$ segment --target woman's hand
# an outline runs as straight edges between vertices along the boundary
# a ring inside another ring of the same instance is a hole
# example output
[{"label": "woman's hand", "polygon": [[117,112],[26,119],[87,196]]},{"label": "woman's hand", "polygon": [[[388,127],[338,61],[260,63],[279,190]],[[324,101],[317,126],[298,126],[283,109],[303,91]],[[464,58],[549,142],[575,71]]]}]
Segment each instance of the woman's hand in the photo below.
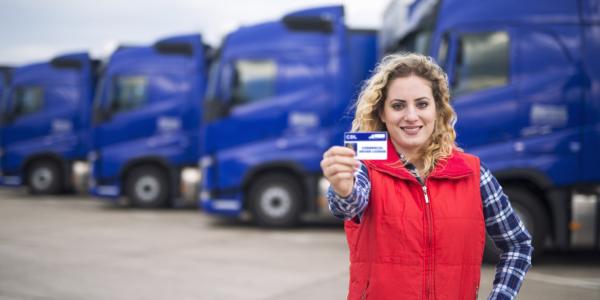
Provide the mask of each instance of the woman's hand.
[{"label": "woman's hand", "polygon": [[354,150],[346,147],[337,146],[333,146],[326,151],[320,164],[324,175],[330,183],[334,191],[341,197],[346,197],[350,195],[352,191],[354,183],[354,173],[360,166],[359,161],[354,158],[355,154]]}]

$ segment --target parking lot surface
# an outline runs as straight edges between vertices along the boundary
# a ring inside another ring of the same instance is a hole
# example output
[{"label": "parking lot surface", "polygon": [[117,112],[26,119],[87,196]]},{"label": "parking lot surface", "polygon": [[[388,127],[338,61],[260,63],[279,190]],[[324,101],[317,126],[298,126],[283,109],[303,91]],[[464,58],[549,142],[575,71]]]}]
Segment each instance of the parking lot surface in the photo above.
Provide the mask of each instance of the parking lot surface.
[{"label": "parking lot surface", "polygon": [[[0,299],[66,300],[71,299],[254,299],[259,300],[292,299],[345,299],[348,279],[348,255],[343,231],[339,223],[313,223],[289,230],[265,230],[243,222],[224,221],[207,216],[193,209],[155,210],[138,210],[113,205],[82,196],[31,196],[20,190],[0,190]],[[552,253],[535,262],[523,286],[519,299],[600,299],[600,253],[582,252],[578,253]],[[480,299],[485,299],[491,288],[494,272],[492,266],[483,266]]]}]

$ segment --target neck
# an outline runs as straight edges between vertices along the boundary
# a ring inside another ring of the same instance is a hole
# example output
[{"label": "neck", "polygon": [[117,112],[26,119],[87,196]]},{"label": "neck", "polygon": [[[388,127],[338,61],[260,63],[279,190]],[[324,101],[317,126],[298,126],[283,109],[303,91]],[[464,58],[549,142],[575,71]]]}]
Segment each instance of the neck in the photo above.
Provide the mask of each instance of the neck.
[{"label": "neck", "polygon": [[410,150],[403,149],[400,147],[392,140],[395,149],[399,156],[403,155],[405,159],[415,165],[420,173],[422,173],[424,163],[421,157],[420,150],[418,148]]}]

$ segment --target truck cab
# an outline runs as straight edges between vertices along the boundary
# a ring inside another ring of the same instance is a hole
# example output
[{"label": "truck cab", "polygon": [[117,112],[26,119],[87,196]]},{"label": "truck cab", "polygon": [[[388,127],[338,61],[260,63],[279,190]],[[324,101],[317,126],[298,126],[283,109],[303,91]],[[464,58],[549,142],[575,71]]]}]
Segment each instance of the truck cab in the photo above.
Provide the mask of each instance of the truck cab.
[{"label": "truck cab", "polygon": [[89,163],[91,167],[90,194],[112,201],[124,199],[130,204],[140,207],[159,207],[178,204],[180,200],[187,199],[195,204],[199,175],[197,164],[200,156],[201,122],[201,111],[205,90],[210,51],[198,33],[162,39],[149,46],[131,47],[122,47],[116,50],[104,68],[94,105],[93,148],[89,155]]},{"label": "truck cab", "polygon": [[4,94],[7,90],[10,83],[11,76],[13,68],[6,66],[0,66],[0,95],[4,96]]},{"label": "truck cab", "polygon": [[37,63],[15,68],[11,73],[11,79],[6,91],[3,107],[0,161],[2,172],[1,184],[7,186],[28,186],[30,192],[37,194],[54,194],[74,189],[74,174],[85,160],[90,144],[89,136],[91,108],[95,85],[95,76],[96,64],[87,53],[73,53],[59,56],[47,62]]},{"label": "truck cab", "polygon": [[[10,82],[12,72],[12,68],[7,66],[0,66],[0,145],[3,138],[2,135],[2,129],[4,126],[4,121],[6,109],[5,104],[6,106],[6,94],[8,90]],[[1,164],[0,165],[0,178],[2,177],[2,173]],[[0,151],[0,157],[3,155]]]},{"label": "truck cab", "polygon": [[[7,66],[0,66],[0,130],[3,125],[3,120],[6,108],[5,109],[6,101],[6,94],[8,90],[10,83],[12,71],[12,68]],[[0,140],[1,138],[1,132],[0,134]]]},{"label": "truck cab", "polygon": [[[533,236],[533,244],[537,254],[546,247],[558,249],[599,248],[600,173],[594,171],[600,167],[600,161],[595,154],[600,150],[600,94],[594,86],[600,78],[598,71],[600,61],[594,53],[600,51],[599,0],[529,2],[517,1],[487,1],[485,5],[475,1],[456,1],[452,0],[430,1],[425,0],[406,5],[397,1],[392,3],[384,20],[382,35],[382,49],[384,53],[407,51],[419,52],[432,56],[448,73],[452,94],[452,104],[458,116],[456,127],[458,145],[467,151],[478,155],[486,166],[490,168],[501,183],[515,210]],[[486,257],[497,255],[488,237]]]},{"label": "truck cab", "polygon": [[206,213],[237,217],[250,216],[262,226],[282,227],[294,225],[304,216],[327,212],[327,205],[322,194],[327,185],[321,174],[319,163],[325,150],[334,144],[343,144],[343,132],[349,130],[352,117],[351,104],[361,86],[361,81],[366,78],[376,59],[376,45],[375,32],[351,30],[345,26],[343,7],[336,6],[310,9],[291,13],[279,20],[240,28],[227,36],[221,46],[218,58],[211,70],[204,112],[205,129],[204,156],[201,162],[203,173],[201,204]]}]

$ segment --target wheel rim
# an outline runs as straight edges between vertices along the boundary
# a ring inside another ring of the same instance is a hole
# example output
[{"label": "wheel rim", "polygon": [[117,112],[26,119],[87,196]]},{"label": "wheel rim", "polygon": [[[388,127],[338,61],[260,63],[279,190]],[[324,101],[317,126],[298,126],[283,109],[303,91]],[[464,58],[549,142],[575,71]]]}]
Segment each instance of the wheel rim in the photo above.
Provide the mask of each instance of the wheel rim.
[{"label": "wheel rim", "polygon": [[143,202],[148,203],[156,201],[161,189],[159,181],[155,177],[149,176],[141,176],[137,181],[135,185],[135,192],[138,199]]},{"label": "wheel rim", "polygon": [[281,187],[270,187],[265,190],[260,198],[260,206],[262,211],[268,216],[272,218],[279,218],[283,217],[288,214],[292,207],[292,198],[288,191]]},{"label": "wheel rim", "polygon": [[33,173],[32,176],[32,181],[33,187],[37,190],[45,190],[49,188],[54,180],[52,172],[49,168],[44,167],[42,168],[36,168]]}]

